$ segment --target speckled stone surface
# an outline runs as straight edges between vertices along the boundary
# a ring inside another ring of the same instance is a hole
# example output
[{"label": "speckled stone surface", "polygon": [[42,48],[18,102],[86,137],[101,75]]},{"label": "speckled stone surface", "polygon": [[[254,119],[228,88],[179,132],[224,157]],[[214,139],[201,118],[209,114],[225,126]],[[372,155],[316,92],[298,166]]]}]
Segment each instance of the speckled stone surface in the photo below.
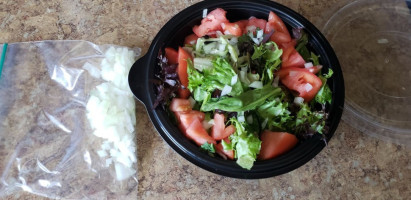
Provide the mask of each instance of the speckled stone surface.
[{"label": "speckled stone surface", "polygon": [[[184,159],[171,149],[161,138],[152,125],[142,104],[137,103],[138,182],[135,191],[121,197],[111,194],[106,198],[139,199],[411,199],[411,149],[372,138],[352,128],[342,121],[334,136],[327,147],[313,159],[303,166],[289,173],[276,177],[258,180],[240,180],[216,175],[197,167]],[[80,0],[66,1],[40,1],[8,0],[0,2],[0,43],[42,40],[86,40],[99,44],[114,44],[131,47],[141,47],[143,52],[146,52],[152,40],[161,27],[174,15],[197,1],[160,0],[156,1],[141,0],[127,1]],[[328,16],[349,1],[325,0],[290,1],[283,0],[279,2],[298,12],[318,26],[322,26]],[[38,196],[24,192],[20,192],[9,199],[43,199]],[[7,155],[10,150],[0,146],[0,155]],[[4,165],[5,160],[0,159],[0,166]],[[7,140],[11,138],[0,138]]]}]

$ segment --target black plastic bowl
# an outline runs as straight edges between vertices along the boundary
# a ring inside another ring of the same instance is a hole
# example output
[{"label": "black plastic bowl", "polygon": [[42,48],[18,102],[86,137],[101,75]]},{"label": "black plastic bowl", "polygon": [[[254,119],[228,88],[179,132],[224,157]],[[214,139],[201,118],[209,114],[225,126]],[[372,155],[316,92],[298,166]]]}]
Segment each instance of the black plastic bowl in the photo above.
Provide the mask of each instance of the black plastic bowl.
[{"label": "black plastic bowl", "polygon": [[129,85],[134,95],[145,105],[152,122],[164,140],[177,152],[182,156],[194,164],[204,169],[221,175],[238,178],[252,179],[257,178],[265,178],[274,176],[289,172],[301,166],[313,158],[325,147],[325,143],[321,141],[318,135],[298,145],[293,149],[285,154],[274,159],[263,161],[256,161],[252,169],[248,170],[239,167],[234,161],[224,160],[218,156],[212,157],[205,153],[199,150],[198,146],[186,138],[172,122],[165,110],[159,107],[154,110],[153,103],[156,98],[154,86],[150,80],[154,79],[155,75],[159,70],[157,57],[159,50],[165,47],[177,47],[183,44],[185,36],[191,34],[193,26],[200,23],[204,9],[211,11],[216,8],[224,8],[227,12],[227,18],[231,21],[243,19],[247,19],[251,16],[266,19],[268,18],[269,11],[274,11],[285,23],[289,28],[294,27],[303,27],[309,35],[309,44],[313,51],[320,55],[320,61],[325,68],[332,68],[334,74],[328,83],[333,92],[333,97],[327,122],[329,126],[329,131],[326,136],[327,141],[329,141],[336,129],[340,120],[343,108],[344,98],[344,86],[342,74],[337,58],[332,48],[324,37],[310,22],[300,15],[288,8],[277,3],[261,0],[250,1],[232,0],[210,0],[195,4],[185,9],[172,18],[160,31],[154,39],[147,53],[137,61],[133,65],[129,73]]}]

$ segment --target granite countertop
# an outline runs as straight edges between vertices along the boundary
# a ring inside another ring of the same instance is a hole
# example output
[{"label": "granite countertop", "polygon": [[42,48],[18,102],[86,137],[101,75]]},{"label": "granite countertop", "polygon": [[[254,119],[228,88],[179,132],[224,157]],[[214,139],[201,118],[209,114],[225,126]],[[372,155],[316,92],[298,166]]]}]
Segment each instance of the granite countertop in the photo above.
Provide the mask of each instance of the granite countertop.
[{"label": "granite countertop", "polygon": [[[137,103],[138,184],[133,191],[120,198],[132,199],[138,198],[145,199],[408,199],[411,195],[411,149],[404,146],[378,140],[362,133],[342,121],[329,144],[320,154],[303,166],[289,173],[276,177],[258,180],[244,180],[229,178],[213,174],[193,165],[175,152],[164,142],[151,123],[145,109],[141,103]],[[170,18],[183,9],[198,1],[159,0],[155,1],[144,0],[112,1],[95,0],[51,1],[34,1],[15,0],[15,1],[0,1],[0,43],[45,40],[86,40],[99,44],[113,44],[131,47],[140,47],[144,54],[158,31]],[[322,0],[292,1],[281,0],[277,1],[300,13],[317,26],[322,26],[326,17],[351,0],[340,1],[336,0]],[[31,199],[40,199],[44,198],[25,192],[21,192],[8,198]],[[10,150],[0,146],[0,155],[6,155]],[[119,198],[112,194],[108,194],[107,199]],[[0,166],[4,165],[5,159],[0,159]]]}]

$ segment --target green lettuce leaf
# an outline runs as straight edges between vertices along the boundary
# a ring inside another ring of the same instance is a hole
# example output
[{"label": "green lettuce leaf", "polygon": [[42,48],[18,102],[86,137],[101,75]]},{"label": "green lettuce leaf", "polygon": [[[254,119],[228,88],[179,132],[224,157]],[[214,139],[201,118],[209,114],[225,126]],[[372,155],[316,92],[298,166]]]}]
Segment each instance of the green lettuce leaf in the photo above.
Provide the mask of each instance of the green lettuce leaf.
[{"label": "green lettuce leaf", "polygon": [[267,126],[262,128],[268,129],[274,131],[286,131],[290,130],[294,126],[293,121],[294,118],[288,108],[289,106],[287,102],[286,102],[281,98],[271,98],[271,99],[267,101],[264,104],[257,108],[257,112],[260,118],[266,120],[267,120]]},{"label": "green lettuce leaf", "polygon": [[193,64],[191,60],[192,59],[187,59],[187,70],[189,83],[187,88],[193,93],[193,91],[203,83],[204,78],[203,74],[202,74],[194,68]]},{"label": "green lettuce leaf", "polygon": [[236,128],[236,132],[230,136],[230,138],[233,149],[235,149],[237,161],[236,160],[237,164],[246,169],[250,170],[255,162],[261,147],[261,142],[259,139],[257,134],[250,132],[245,128],[245,124],[240,122],[235,118],[231,118],[230,121]]},{"label": "green lettuce leaf", "polygon": [[[262,77],[261,81],[265,84],[272,83],[273,79],[274,79],[273,75],[273,71],[277,69],[279,66],[281,62],[280,58],[283,52],[283,50],[279,49],[276,43],[272,42],[267,42],[267,43],[257,46],[259,45],[254,45],[254,52],[252,56],[250,58],[258,63],[257,65],[259,69],[259,73],[261,73]],[[261,66],[265,66],[262,70]]]},{"label": "green lettuce leaf", "polygon": [[322,85],[320,89],[317,94],[316,93],[315,100],[316,102],[324,105],[328,102],[330,105],[332,101],[332,92],[328,85],[325,83],[327,83],[327,79],[331,77],[333,73],[332,69],[329,69],[328,73],[323,75],[318,76],[321,80],[322,81]]},{"label": "green lettuce leaf", "polygon": [[214,145],[207,142],[205,143],[202,145],[201,144],[201,149],[205,150],[206,151],[211,153],[215,153],[215,149]]},{"label": "green lettuce leaf", "polygon": [[224,111],[235,112],[251,110],[263,104],[265,100],[271,97],[276,96],[281,94],[281,88],[275,88],[270,85],[266,85],[262,88],[256,89],[245,92],[235,97],[230,97],[212,98],[206,102],[201,106],[201,111],[205,112],[214,110],[219,109]]},{"label": "green lettuce leaf", "polygon": [[302,104],[300,109],[297,113],[295,126],[296,132],[295,130],[296,133],[307,132],[307,128],[309,128],[315,132],[322,134],[324,129],[325,123],[325,117],[324,113],[317,111],[311,111],[310,107],[306,104],[304,104],[306,103]]}]

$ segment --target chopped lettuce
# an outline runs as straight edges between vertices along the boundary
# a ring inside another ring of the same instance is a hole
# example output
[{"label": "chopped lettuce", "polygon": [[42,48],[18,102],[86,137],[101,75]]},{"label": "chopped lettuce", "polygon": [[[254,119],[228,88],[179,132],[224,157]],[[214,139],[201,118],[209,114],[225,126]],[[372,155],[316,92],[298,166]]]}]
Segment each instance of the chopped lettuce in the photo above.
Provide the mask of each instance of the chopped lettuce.
[{"label": "chopped lettuce", "polygon": [[321,79],[322,83],[322,85],[320,89],[317,94],[316,93],[315,100],[316,102],[324,105],[328,102],[330,104],[331,104],[332,98],[332,94],[331,90],[327,84],[326,85],[327,79],[331,77],[333,73],[332,69],[329,69],[328,74],[320,75],[319,78]]},{"label": "chopped lettuce", "polygon": [[193,67],[193,64],[191,60],[189,58],[187,61],[187,70],[189,83],[188,88],[190,91],[191,92],[192,92],[199,86],[203,83],[204,76]]},{"label": "chopped lettuce", "polygon": [[217,109],[225,111],[234,112],[245,111],[252,110],[261,105],[265,102],[268,98],[276,96],[281,94],[281,88],[275,88],[270,85],[266,85],[262,88],[256,89],[245,92],[235,97],[231,97],[211,98],[201,106],[201,111],[206,111],[204,112],[211,111]]},{"label": "chopped lettuce", "polygon": [[[194,63],[188,60],[187,72],[189,81],[188,88],[191,92],[191,96],[196,102],[193,109],[205,112],[206,116],[205,124],[211,120],[211,116],[215,111],[235,114],[228,117],[230,123],[236,127],[236,131],[230,137],[230,143],[220,140],[224,150],[234,150],[238,165],[246,169],[251,169],[261,148],[261,142],[258,134],[264,130],[288,132],[294,134],[300,139],[306,139],[317,133],[323,134],[328,130],[325,122],[327,118],[326,103],[331,104],[332,98],[332,93],[326,81],[334,74],[331,68],[326,75],[319,72],[318,76],[322,80],[322,85],[314,100],[308,103],[297,104],[293,103],[295,94],[280,84],[279,87],[273,87],[274,73],[280,69],[282,51],[273,41],[266,42],[260,30],[260,36],[255,36],[251,33],[238,37],[224,35],[217,38],[199,38],[196,43],[190,50],[194,58]],[[306,62],[311,62],[315,66],[320,65],[319,56],[310,51],[309,38],[302,28],[292,30],[294,37],[297,41],[296,49]],[[158,94],[164,94],[162,98],[167,98],[170,93],[174,96],[180,85],[176,70],[177,66],[168,64],[165,58],[160,65],[168,73],[158,77],[169,86]],[[200,147],[211,155],[216,152],[215,145],[206,143]]]},{"label": "chopped lettuce", "polygon": [[215,149],[214,145],[207,142],[205,143],[202,145],[201,144],[201,149],[202,149],[210,153],[214,153],[216,152]]},{"label": "chopped lettuce", "polygon": [[203,101],[207,95],[212,93],[216,89],[222,90],[226,86],[231,86],[232,90],[230,91],[229,95],[233,96],[237,96],[243,92],[243,88],[241,83],[237,81],[234,85],[230,85],[234,76],[238,76],[237,75],[230,63],[226,59],[219,57],[212,60],[212,68],[205,68],[202,73],[198,71],[192,66],[191,62],[188,62],[188,67],[187,69],[189,81],[188,89],[194,94],[194,99],[197,101]]},{"label": "chopped lettuce", "polygon": [[291,129],[293,125],[293,119],[294,119],[292,115],[290,115],[291,113],[288,108],[289,107],[288,102],[286,102],[281,98],[271,98],[271,99],[267,101],[264,104],[257,108],[257,112],[260,118],[261,118],[268,121],[267,122],[266,127],[262,127],[273,131],[287,131]]},{"label": "chopped lettuce", "polygon": [[236,128],[236,132],[230,136],[231,143],[228,145],[224,142],[223,145],[224,149],[234,149],[236,153],[237,164],[246,169],[250,170],[255,162],[261,147],[261,142],[258,137],[257,133],[251,132],[247,129],[244,122],[240,122],[235,118],[231,118],[230,121]]},{"label": "chopped lettuce", "polygon": [[296,129],[295,133],[307,132],[309,128],[310,129],[314,132],[318,132],[318,133],[322,134],[325,124],[325,115],[323,112],[317,111],[311,111],[310,107],[306,103],[302,104],[300,109],[297,113],[295,125]]},{"label": "chopped lettuce", "polygon": [[[278,48],[277,44],[273,42],[268,42],[259,46],[255,45],[254,46],[254,52],[252,56],[251,57],[252,60],[256,60],[259,64],[259,66],[260,66],[258,70],[261,75],[262,73],[262,77],[261,81],[265,84],[272,83],[273,79],[274,79],[273,74],[274,71],[277,70],[281,62],[280,58],[283,52],[282,50]],[[264,65],[264,68],[260,67]]]},{"label": "chopped lettuce", "polygon": [[320,65],[319,58],[319,56],[318,56],[312,52],[311,53],[311,57],[308,59],[311,60],[314,66]]}]

